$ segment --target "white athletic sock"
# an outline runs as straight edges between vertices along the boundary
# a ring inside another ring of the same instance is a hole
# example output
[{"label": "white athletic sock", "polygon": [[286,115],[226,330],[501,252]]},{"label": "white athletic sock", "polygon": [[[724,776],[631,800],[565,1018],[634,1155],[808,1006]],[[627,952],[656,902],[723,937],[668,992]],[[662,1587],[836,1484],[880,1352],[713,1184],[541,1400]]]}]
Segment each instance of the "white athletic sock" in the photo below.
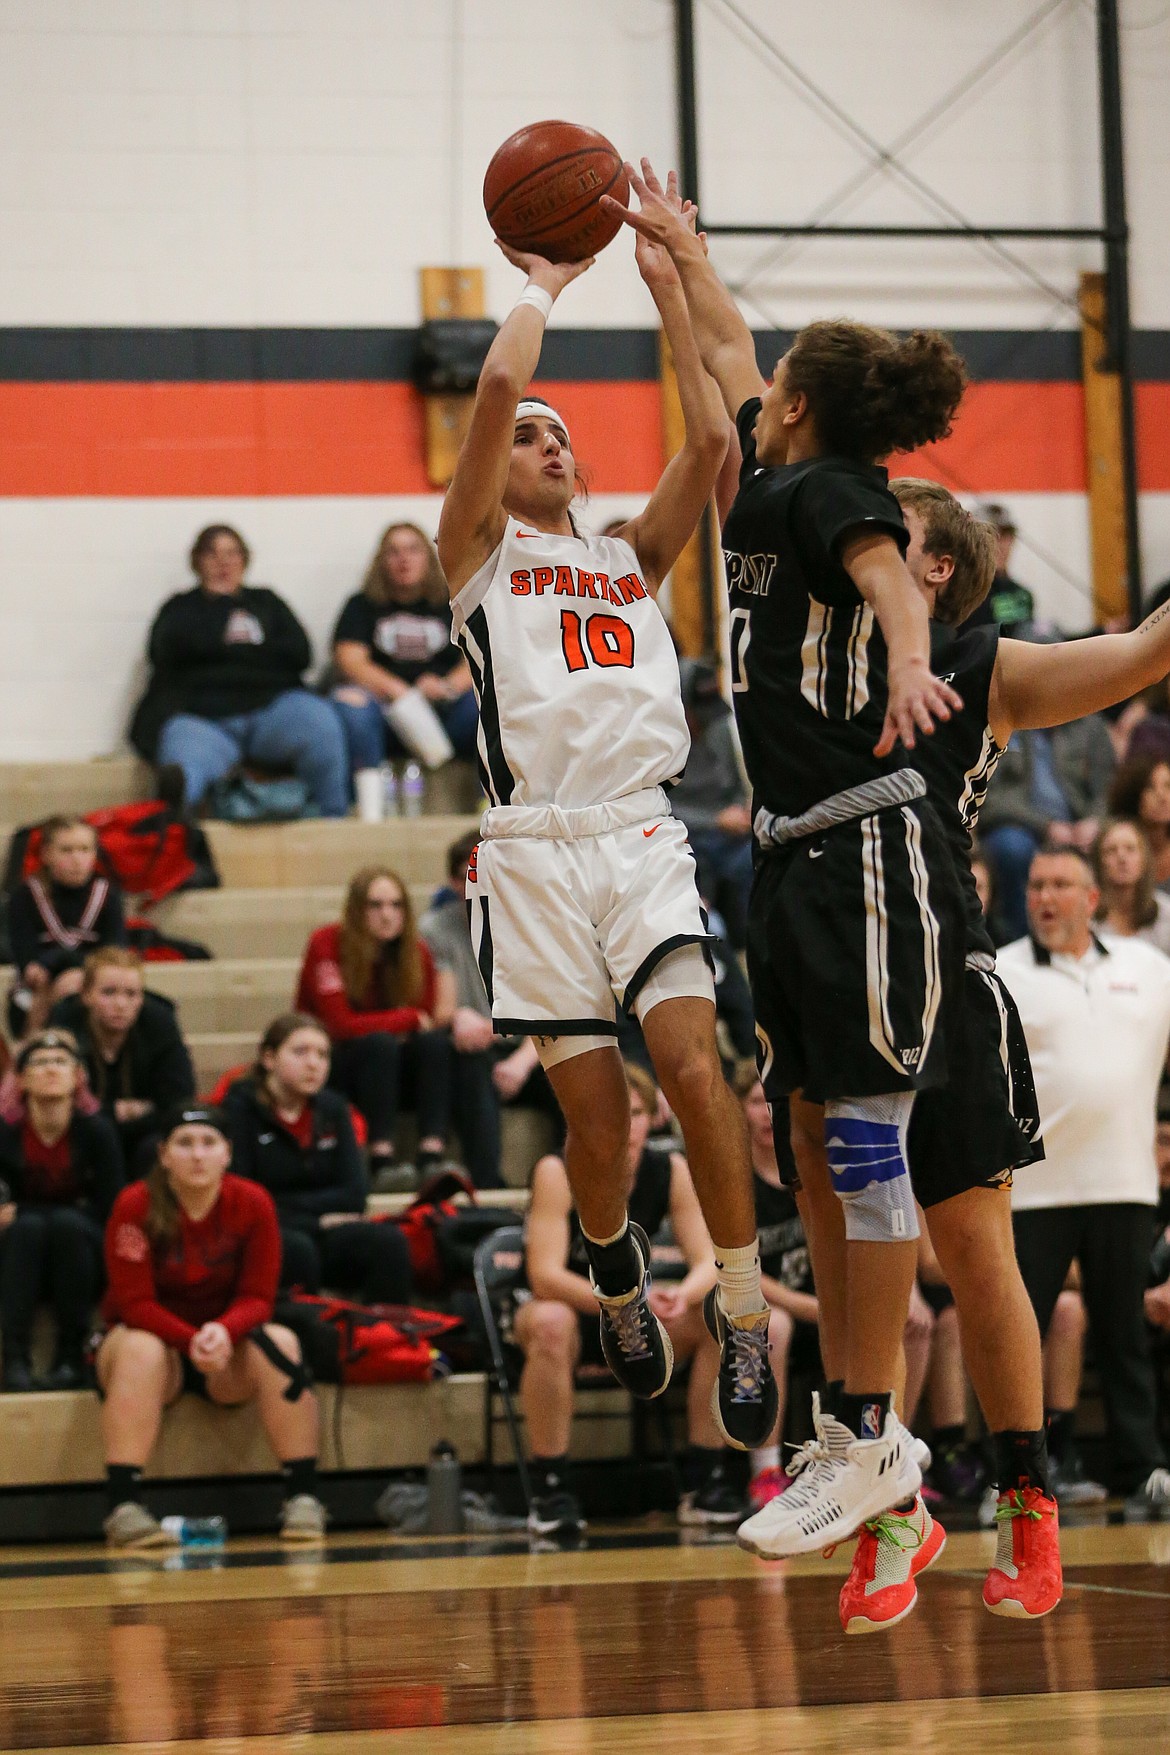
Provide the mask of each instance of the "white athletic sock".
[{"label": "white athletic sock", "polygon": [[761,1290],[759,1241],[757,1237],[750,1245],[737,1248],[716,1248],[716,1262],[720,1304],[726,1315],[735,1318],[757,1313],[767,1306]]},{"label": "white athletic sock", "polygon": [[753,1478],[770,1469],[780,1470],[781,1465],[780,1445],[776,1444],[756,1448],[750,1454],[751,1474]]},{"label": "white athletic sock", "polygon": [[612,1236],[605,1238],[597,1238],[588,1233],[582,1225],[582,1234],[587,1241],[598,1247],[608,1247],[620,1241],[627,1232],[629,1227],[628,1215],[618,1230]]}]

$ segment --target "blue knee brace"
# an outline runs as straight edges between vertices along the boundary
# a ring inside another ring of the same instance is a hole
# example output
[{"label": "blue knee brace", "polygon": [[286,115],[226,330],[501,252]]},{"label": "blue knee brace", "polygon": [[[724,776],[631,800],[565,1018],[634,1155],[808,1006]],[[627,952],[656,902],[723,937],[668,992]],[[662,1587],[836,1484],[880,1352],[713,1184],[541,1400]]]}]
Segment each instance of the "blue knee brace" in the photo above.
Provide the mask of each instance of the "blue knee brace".
[{"label": "blue knee brace", "polygon": [[825,1104],[825,1140],[827,1161],[833,1186],[844,1207],[846,1237],[852,1241],[899,1242],[918,1238],[919,1226],[907,1161],[906,1139],[914,1093],[834,1101]]}]

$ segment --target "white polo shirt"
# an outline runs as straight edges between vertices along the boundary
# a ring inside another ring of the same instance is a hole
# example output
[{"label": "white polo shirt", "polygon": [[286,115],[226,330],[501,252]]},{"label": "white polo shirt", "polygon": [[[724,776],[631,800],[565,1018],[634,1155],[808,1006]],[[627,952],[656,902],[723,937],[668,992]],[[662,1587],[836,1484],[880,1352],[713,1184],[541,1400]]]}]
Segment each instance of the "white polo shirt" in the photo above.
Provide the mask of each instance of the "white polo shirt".
[{"label": "white polo shirt", "polygon": [[1013,1209],[1024,1210],[1086,1204],[1133,1202],[1156,1206],[1159,1193],[1155,1154],[1156,1102],[1170,1035],[1170,958],[1138,938],[1099,937],[1082,959],[1036,951],[1030,938],[1020,939],[997,953],[997,969],[1019,1008],[1034,1071],[1046,1160],[1017,1173],[1012,1195]]}]

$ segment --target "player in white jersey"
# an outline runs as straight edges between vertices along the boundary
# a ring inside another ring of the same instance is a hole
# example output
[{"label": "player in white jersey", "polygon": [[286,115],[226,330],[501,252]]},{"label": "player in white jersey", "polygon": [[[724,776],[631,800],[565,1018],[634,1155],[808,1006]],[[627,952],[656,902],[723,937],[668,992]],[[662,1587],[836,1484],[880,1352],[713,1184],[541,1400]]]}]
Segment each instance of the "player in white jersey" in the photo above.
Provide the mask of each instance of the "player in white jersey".
[{"label": "player in white jersey", "polygon": [[473,934],[498,1031],[533,1035],[569,1126],[565,1160],[601,1309],[602,1342],[612,1370],[635,1395],[657,1396],[669,1382],[672,1352],[649,1289],[647,1240],[626,1214],[629,1095],[616,1044],[616,1002],[638,1017],[663,1090],[683,1129],[691,1170],[715,1248],[718,1282],[704,1311],[723,1351],[714,1408],[725,1437],[744,1449],[765,1441],[778,1406],[767,1350],[768,1309],[761,1293],[750,1159],[742,1114],[723,1078],[716,1046],[713,982],[703,948],[709,936],[684,828],[671,814],[666,790],[686,765],[689,747],[673,643],[654,598],[697,523],[725,454],[728,430],[718,392],[699,362],[676,273],[666,252],[639,239],[635,255],[672,347],[687,436],[641,514],[611,538],[582,536],[570,510],[579,485],[567,424],[548,404],[526,394],[555,297],[591,264],[558,265],[502,247],[529,283],[494,341],[480,377],[472,421],[439,522],[438,549],[451,590],[455,637],[469,660],[481,712],[480,758],[490,803],[467,881]]}]

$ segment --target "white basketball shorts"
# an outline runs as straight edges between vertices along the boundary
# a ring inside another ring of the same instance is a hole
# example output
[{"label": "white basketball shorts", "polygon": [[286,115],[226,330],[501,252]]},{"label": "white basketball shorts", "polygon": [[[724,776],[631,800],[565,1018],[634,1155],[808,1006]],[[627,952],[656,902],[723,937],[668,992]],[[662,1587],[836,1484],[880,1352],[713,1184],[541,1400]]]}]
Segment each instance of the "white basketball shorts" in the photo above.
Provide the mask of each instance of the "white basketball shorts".
[{"label": "white basketball shorts", "polygon": [[484,837],[469,870],[467,890],[473,942],[498,1033],[545,1036],[617,1034],[615,1003],[634,1012],[639,993],[663,959],[682,946],[709,943],[710,937],[698,890],[696,866],[683,824],[671,815],[663,792],[656,788],[610,804],[575,812],[539,807],[499,807],[484,813]]}]

